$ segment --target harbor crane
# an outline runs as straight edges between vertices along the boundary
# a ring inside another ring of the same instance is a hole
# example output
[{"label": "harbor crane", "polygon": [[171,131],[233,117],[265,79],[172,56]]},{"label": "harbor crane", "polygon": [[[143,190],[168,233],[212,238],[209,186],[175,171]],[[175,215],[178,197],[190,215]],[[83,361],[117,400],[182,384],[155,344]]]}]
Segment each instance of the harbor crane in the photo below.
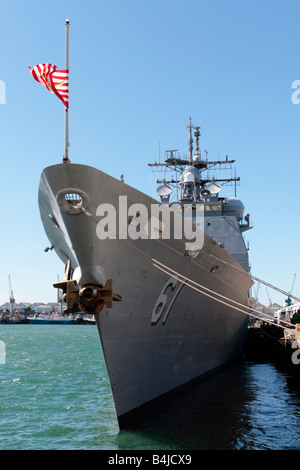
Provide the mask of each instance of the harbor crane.
[{"label": "harbor crane", "polygon": [[290,295],[291,297],[291,295],[293,291],[294,286],[296,277],[297,275],[297,273],[295,273],[294,276],[291,288],[288,294],[288,299],[287,297],[286,302],[287,306],[290,306],[292,301]]},{"label": "harbor crane", "polygon": [[265,287],[267,295],[269,302],[269,307],[272,307],[272,301],[270,297],[269,293],[267,289],[267,287]]},{"label": "harbor crane", "polygon": [[257,286],[256,290],[254,290],[256,305],[259,303],[259,294],[260,284],[260,280],[257,285]]},{"label": "harbor crane", "polygon": [[[57,288],[57,303],[60,304],[60,311],[61,315],[63,311],[63,301],[64,303],[62,296],[62,290],[59,288]],[[59,284],[59,275],[57,275],[57,280]]]},{"label": "harbor crane", "polygon": [[9,280],[9,301],[11,305],[11,313],[13,313],[14,306],[15,300],[13,294],[13,292],[11,282],[10,275],[8,276]]}]

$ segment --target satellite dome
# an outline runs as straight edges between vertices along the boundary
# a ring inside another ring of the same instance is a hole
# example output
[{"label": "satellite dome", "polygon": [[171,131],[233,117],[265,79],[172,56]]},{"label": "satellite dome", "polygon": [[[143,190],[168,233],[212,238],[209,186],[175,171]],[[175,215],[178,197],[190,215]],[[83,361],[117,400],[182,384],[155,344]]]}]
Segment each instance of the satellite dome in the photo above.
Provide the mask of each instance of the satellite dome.
[{"label": "satellite dome", "polygon": [[196,163],[201,162],[201,156],[199,154],[195,154],[193,158],[193,162]]},{"label": "satellite dome", "polygon": [[228,197],[224,201],[226,205],[223,211],[229,215],[233,215],[236,216],[238,220],[242,220],[244,212],[244,206],[241,200],[237,198],[233,197]]},{"label": "satellite dome", "polygon": [[180,178],[181,182],[182,183],[199,183],[200,181],[200,177],[198,169],[192,166],[187,166],[183,172],[182,173]]}]

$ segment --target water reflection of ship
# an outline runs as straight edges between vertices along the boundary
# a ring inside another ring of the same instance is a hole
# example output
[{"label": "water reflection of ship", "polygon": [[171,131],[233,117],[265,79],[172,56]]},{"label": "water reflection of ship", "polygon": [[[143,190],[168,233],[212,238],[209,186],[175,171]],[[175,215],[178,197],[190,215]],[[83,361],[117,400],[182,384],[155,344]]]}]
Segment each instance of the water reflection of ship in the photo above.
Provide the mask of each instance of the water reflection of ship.
[{"label": "water reflection of ship", "polygon": [[[200,383],[195,385],[184,393],[172,398],[162,407],[129,429],[121,430],[117,438],[118,447],[126,450],[130,448],[193,450],[227,450],[250,449],[253,442],[250,438],[254,412],[254,407],[250,405],[255,399],[255,380],[252,375],[260,372],[241,359],[224,370]],[[258,447],[261,443],[255,442]],[[261,434],[257,431],[257,437]],[[255,437],[255,429],[253,433]]]}]

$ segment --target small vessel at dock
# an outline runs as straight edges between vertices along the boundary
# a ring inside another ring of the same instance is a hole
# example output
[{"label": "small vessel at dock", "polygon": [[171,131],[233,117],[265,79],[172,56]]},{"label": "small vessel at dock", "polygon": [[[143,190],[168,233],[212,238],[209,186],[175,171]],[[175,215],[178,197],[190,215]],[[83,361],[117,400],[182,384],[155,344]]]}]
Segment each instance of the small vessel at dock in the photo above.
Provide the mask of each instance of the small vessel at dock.
[{"label": "small vessel at dock", "polygon": [[271,360],[298,374],[300,373],[300,301],[293,304],[288,304],[275,312],[273,318],[258,320],[251,322],[251,326],[249,327],[244,350],[247,358],[251,360]]},{"label": "small vessel at dock", "polygon": [[40,314],[36,314],[32,316],[29,316],[27,319],[29,324],[53,324],[51,325],[58,324],[62,325],[65,324],[77,324],[78,322],[77,318],[75,318],[71,315],[67,316],[59,315]]},{"label": "small vessel at dock", "polygon": [[294,324],[292,325],[300,324],[300,302],[296,302],[287,305],[278,310],[274,313],[274,319],[277,324]]},{"label": "small vessel at dock", "polygon": [[4,313],[2,314],[0,319],[0,323],[9,324],[24,324],[29,323],[28,319],[27,318],[24,314],[18,312],[16,313]]}]

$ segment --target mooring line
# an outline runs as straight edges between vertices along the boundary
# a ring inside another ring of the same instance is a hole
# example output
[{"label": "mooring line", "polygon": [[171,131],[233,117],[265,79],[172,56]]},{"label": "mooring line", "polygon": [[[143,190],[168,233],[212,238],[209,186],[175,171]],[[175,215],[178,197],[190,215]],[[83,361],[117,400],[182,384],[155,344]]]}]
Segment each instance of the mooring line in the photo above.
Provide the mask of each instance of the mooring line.
[{"label": "mooring line", "polygon": [[[118,241],[129,249],[133,251],[138,255],[142,257],[153,266],[191,288],[206,296],[211,298],[216,301],[254,318],[274,323],[274,317],[258,310],[250,306],[245,305],[216,292],[184,276],[148,255],[143,251],[123,240],[117,238]],[[221,259],[214,255],[208,253],[203,250],[202,253],[217,260],[217,261],[228,265],[232,268],[234,268],[256,281],[260,282],[284,294],[294,298],[296,300],[300,301],[297,297],[293,296],[278,288],[248,273],[243,269],[230,264],[226,261]],[[88,210],[81,206],[82,211],[95,222],[98,222],[96,218]],[[294,328],[293,324],[286,322],[284,324]],[[229,302],[237,305],[237,307],[228,303]],[[279,327],[286,328],[286,326],[278,325]],[[106,231],[110,231],[108,227]],[[219,300],[216,296],[220,296]]]}]

